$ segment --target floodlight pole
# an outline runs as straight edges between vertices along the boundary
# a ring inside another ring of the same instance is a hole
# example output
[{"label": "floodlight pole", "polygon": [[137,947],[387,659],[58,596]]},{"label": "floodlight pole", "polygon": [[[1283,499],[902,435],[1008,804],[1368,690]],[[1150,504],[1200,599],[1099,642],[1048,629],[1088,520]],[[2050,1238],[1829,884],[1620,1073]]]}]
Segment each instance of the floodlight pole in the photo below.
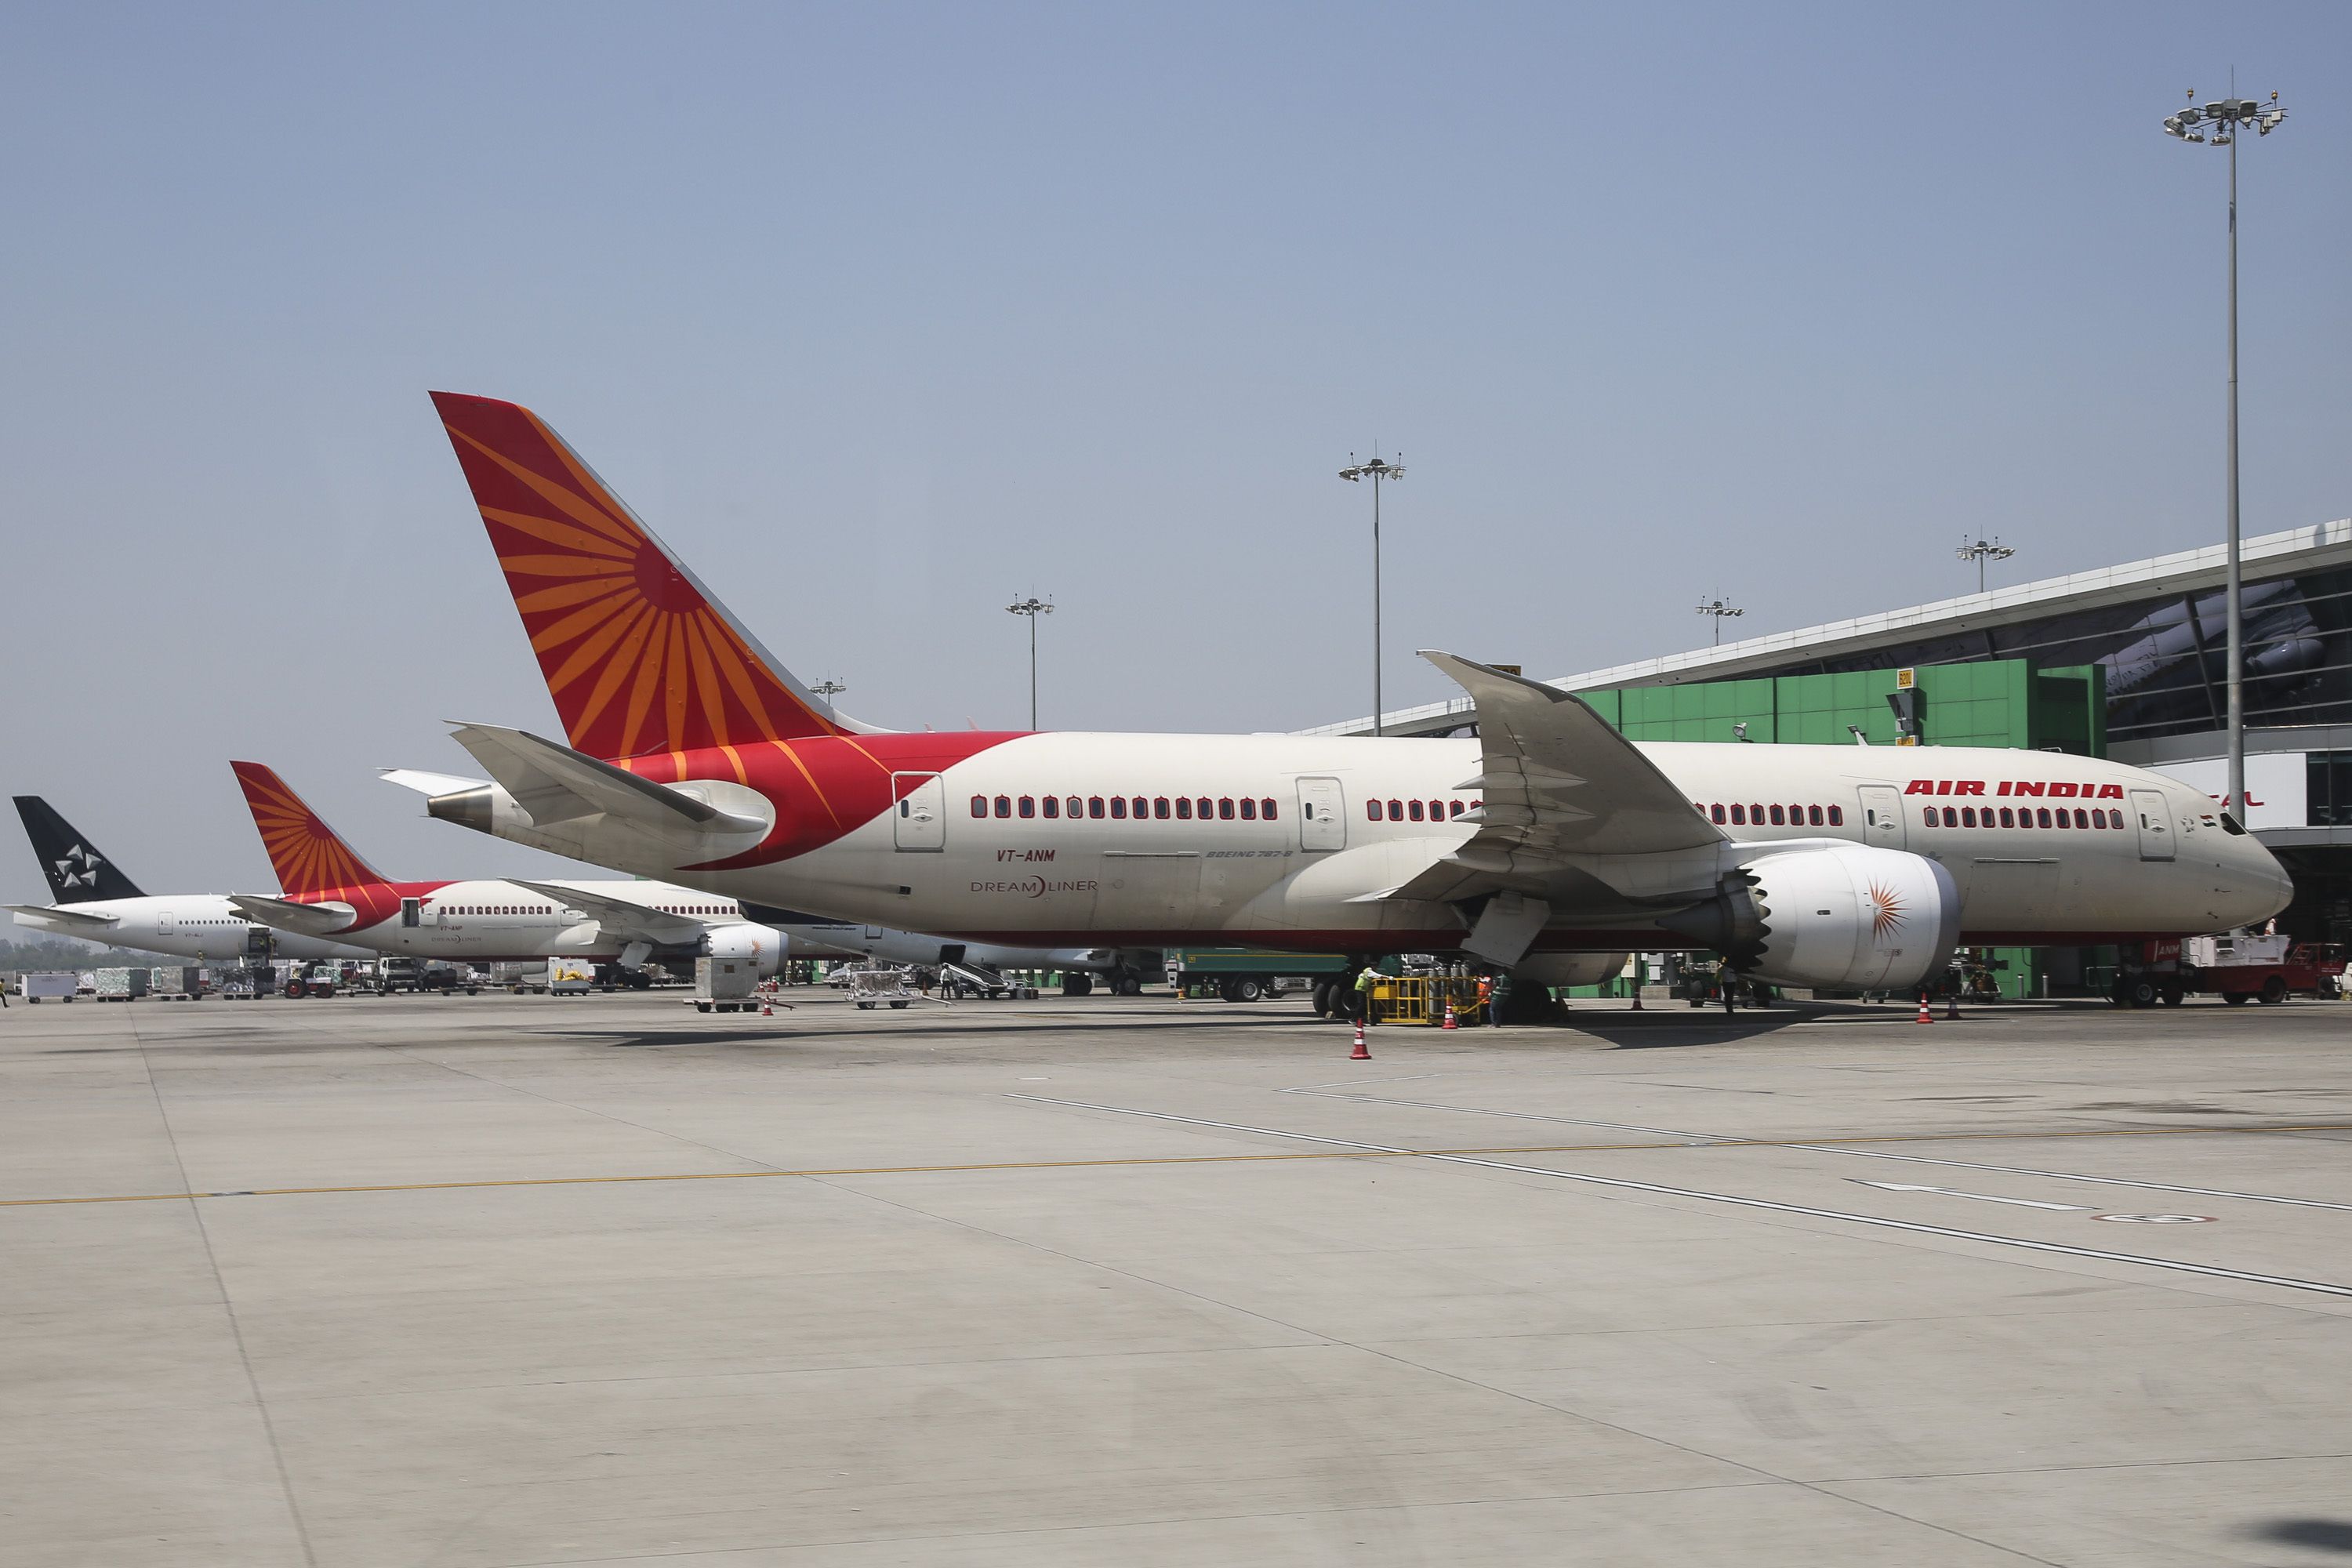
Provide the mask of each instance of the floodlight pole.
[{"label": "floodlight pole", "polygon": [[1401,479],[1405,471],[1402,465],[1384,461],[1376,454],[1373,459],[1361,465],[1352,462],[1339,472],[1339,477],[1354,483],[1368,476],[1373,482],[1373,685],[1372,733],[1377,737],[1383,734],[1381,602],[1381,489],[1383,480]]},{"label": "floodlight pole", "polygon": [[828,717],[838,719],[832,699],[848,689],[835,679],[828,679],[810,688],[812,694],[824,700]]},{"label": "floodlight pole", "polygon": [[1723,618],[1744,616],[1744,610],[1731,605],[1726,600],[1718,599],[1712,602],[1703,602],[1697,605],[1696,613],[1711,617],[1713,628],[1713,646],[1719,647]]},{"label": "floodlight pole", "polygon": [[[2243,650],[2239,428],[2237,143],[2248,128],[2265,137],[2280,126],[2286,116],[2273,91],[2267,105],[2231,96],[2199,107],[2192,88],[2189,105],[2164,121],[2164,130],[2179,141],[2226,146],[2229,155],[2227,309],[2228,312],[2226,559],[2226,671],[2228,773],[2225,806],[2242,823],[2248,814],[2244,771]],[[2212,124],[2210,134],[2198,128]]]},{"label": "floodlight pole", "polygon": [[1979,567],[1979,594],[1986,592],[1986,564],[1989,559],[2007,560],[2017,552],[2015,548],[2000,545],[1997,535],[1990,542],[1979,539],[1971,543],[1964,542],[1956,552],[1958,558],[1964,561],[1973,558]]},{"label": "floodlight pole", "polygon": [[2228,273],[2226,660],[2228,810],[2242,824],[2250,814],[2245,800],[2243,713],[2243,650],[2239,421],[2237,136],[2229,139]]},{"label": "floodlight pole", "polygon": [[1054,606],[1050,600],[1041,600],[1033,595],[1006,606],[1008,612],[1027,617],[1029,622],[1030,666],[1030,731],[1034,732],[1038,729],[1037,680],[1037,616],[1052,613]]}]

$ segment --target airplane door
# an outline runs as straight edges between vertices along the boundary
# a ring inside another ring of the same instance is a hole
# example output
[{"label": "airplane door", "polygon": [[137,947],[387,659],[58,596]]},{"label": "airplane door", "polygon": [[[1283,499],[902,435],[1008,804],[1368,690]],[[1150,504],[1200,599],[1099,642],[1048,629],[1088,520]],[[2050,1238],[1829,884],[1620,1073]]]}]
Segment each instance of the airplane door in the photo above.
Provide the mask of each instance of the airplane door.
[{"label": "airplane door", "polygon": [[1864,842],[1869,845],[1899,850],[1906,848],[1906,832],[1899,793],[1890,785],[1866,785],[1860,788],[1861,811]]},{"label": "airplane door", "polygon": [[403,929],[413,930],[421,926],[420,901],[417,898],[403,898],[401,908],[401,925]]},{"label": "airplane door", "polygon": [[1336,777],[1301,777],[1297,781],[1301,850],[1313,851],[1339,850],[1346,846],[1346,821],[1341,784]]},{"label": "airplane door", "polygon": [[160,910],[156,912],[158,934],[168,935],[173,934],[175,931],[174,916],[172,911]]},{"label": "airplane door", "polygon": [[943,849],[946,820],[944,787],[937,773],[893,773],[894,795],[899,795],[893,821],[895,847],[901,851],[939,851]]},{"label": "airplane door", "polygon": [[2134,789],[2129,794],[2137,823],[2139,856],[2144,860],[2172,860],[2175,857],[2173,836],[2168,817],[2168,809],[2162,791]]}]

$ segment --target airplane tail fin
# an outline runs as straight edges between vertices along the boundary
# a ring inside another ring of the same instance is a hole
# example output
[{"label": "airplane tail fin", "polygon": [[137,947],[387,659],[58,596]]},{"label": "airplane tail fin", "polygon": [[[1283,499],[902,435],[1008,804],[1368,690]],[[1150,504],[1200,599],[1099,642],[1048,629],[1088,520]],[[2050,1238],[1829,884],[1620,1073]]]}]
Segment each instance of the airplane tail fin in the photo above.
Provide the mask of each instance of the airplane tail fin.
[{"label": "airplane tail fin", "polygon": [[492,542],[572,748],[604,759],[860,731],[866,728],[840,719],[776,661],[691,572],[547,425],[518,404],[437,391],[432,395]]},{"label": "airplane tail fin", "polygon": [[19,816],[55,900],[58,904],[142,898],[142,891],[39,796],[14,796]]},{"label": "airplane tail fin", "polygon": [[235,761],[232,764],[283,891],[293,898],[313,898],[383,884],[387,880],[358,857],[270,768],[255,763]]}]

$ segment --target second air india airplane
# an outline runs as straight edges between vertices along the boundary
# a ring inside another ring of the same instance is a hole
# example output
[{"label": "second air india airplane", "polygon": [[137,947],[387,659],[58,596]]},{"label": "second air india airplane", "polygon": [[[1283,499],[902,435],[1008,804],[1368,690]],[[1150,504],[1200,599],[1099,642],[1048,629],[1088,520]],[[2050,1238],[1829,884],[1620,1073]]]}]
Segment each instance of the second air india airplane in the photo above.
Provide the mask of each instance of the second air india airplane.
[{"label": "second air india airplane", "polygon": [[839,918],[1019,945],[1144,947],[1227,940],[1325,953],[1456,952],[1549,984],[1570,953],[1703,947],[1768,983],[1854,989],[1908,988],[1944,967],[1958,943],[2080,944],[2210,931],[2266,919],[2287,903],[2291,886],[2271,854],[2208,797],[2163,776],[2107,762],[2027,750],[1629,742],[1574,695],[1443,652],[1425,655],[1474,699],[1477,738],[1441,740],[1249,735],[882,731],[841,718],[808,692],[542,420],[513,403],[445,394],[434,396],[564,729],[562,742],[519,729],[468,723],[455,733],[491,778],[432,798],[433,815],[571,857]]},{"label": "second air india airplane", "polygon": [[747,916],[734,898],[658,881],[499,879],[412,881],[388,879],[370,867],[267,765],[239,761],[232,765],[282,889],[280,897],[232,894],[227,900],[242,916],[285,932],[380,953],[480,963],[570,956],[619,965],[636,982],[647,961],[687,964],[702,955],[751,959],[762,975],[777,972],[787,944],[777,930]]}]

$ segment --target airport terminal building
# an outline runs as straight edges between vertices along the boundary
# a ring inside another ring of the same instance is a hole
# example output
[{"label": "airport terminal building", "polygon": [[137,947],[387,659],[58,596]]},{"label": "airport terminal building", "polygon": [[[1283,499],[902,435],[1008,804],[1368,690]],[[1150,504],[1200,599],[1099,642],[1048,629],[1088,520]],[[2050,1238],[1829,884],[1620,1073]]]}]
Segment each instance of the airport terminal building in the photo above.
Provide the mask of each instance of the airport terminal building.
[{"label": "airport terminal building", "polygon": [[[1905,689],[1920,744],[2024,746],[2103,756],[2162,772],[2221,795],[2226,789],[2225,548],[2219,545],[1560,678],[1549,683],[1579,692],[1633,739],[1731,742],[1896,744],[1901,739],[1890,694]],[[2248,824],[2295,876],[2298,895],[2280,924],[2302,938],[2352,942],[2352,519],[2245,540],[2242,550]],[[1467,698],[1388,713],[1383,727],[1390,735],[1439,735],[1470,731],[1475,715]],[[1317,727],[1313,733],[1370,733],[1369,718]]]}]

